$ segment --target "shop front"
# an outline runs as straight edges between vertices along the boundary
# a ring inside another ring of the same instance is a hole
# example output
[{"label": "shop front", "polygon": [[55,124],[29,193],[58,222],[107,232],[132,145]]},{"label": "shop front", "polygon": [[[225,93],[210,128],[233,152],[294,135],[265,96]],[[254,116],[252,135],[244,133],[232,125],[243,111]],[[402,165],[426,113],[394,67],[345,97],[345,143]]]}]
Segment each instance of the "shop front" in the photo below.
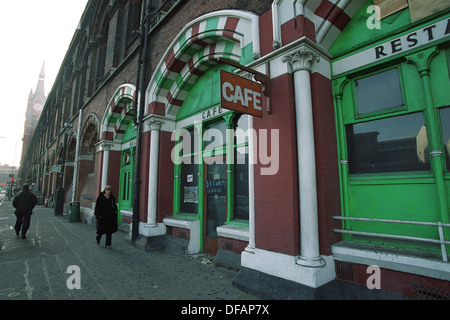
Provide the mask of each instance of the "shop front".
[{"label": "shop front", "polygon": [[450,23],[449,14],[444,11],[412,24],[413,7],[393,13],[383,19],[379,30],[371,30],[361,24],[369,6],[370,0],[352,20],[329,51],[337,57],[332,61],[333,75],[333,88],[338,138],[342,213],[334,218],[342,222],[342,226],[335,231],[343,235],[343,241],[333,246],[333,256],[340,261],[370,265],[374,264],[384,268],[442,280],[449,279],[447,254],[450,247],[447,242],[450,237],[449,212],[449,163],[450,79]]},{"label": "shop front", "polygon": [[136,144],[136,131],[133,123],[134,113],[133,107],[135,96],[135,87],[130,84],[124,84],[117,88],[110,101],[106,110],[102,123],[102,129],[101,140],[99,143],[99,150],[102,151],[102,174],[99,189],[102,191],[105,185],[111,185],[117,202],[119,211],[118,220],[119,225],[123,223],[130,224],[132,219],[132,208],[135,154]]},{"label": "shop front", "polygon": [[[149,213],[156,207],[158,212],[157,221],[162,221],[167,228],[167,233],[177,241],[184,240],[183,250],[188,253],[207,253],[219,257],[227,250],[234,264],[240,265],[240,254],[248,244],[249,206],[249,188],[252,183],[249,179],[249,143],[246,137],[249,120],[247,115],[224,108],[221,103],[221,91],[220,78],[221,70],[232,71],[236,69],[220,61],[220,57],[246,65],[259,55],[259,17],[245,11],[227,10],[208,14],[198,18],[187,25],[175,38],[155,72],[147,92],[147,102],[149,109],[148,119],[156,118],[164,124],[160,132],[165,135],[170,134],[170,148],[162,149],[163,143],[160,143],[158,173],[158,197],[156,202],[149,202]],[[165,205],[158,200],[167,190],[169,176],[172,177],[171,201],[172,205],[170,214],[161,214]],[[173,165],[171,174],[166,171],[171,168],[165,161],[161,162],[161,158],[169,158]],[[153,175],[150,162],[149,177]],[[153,188],[150,177],[149,191]],[[150,144],[154,143],[152,136]]]},{"label": "shop front", "polygon": [[[199,220],[199,250],[216,256],[218,249],[220,231],[224,232],[230,226],[241,227],[244,234],[248,229],[249,191],[248,170],[248,141],[247,136],[248,116],[222,108],[218,100],[220,94],[219,77],[221,69],[227,67],[219,65],[207,71],[192,89],[181,109],[186,116],[177,120],[176,140],[174,158],[175,168],[174,191],[174,217]],[[192,115],[192,108],[203,104],[199,99],[206,101],[200,113]],[[207,97],[209,92],[211,96]]]}]

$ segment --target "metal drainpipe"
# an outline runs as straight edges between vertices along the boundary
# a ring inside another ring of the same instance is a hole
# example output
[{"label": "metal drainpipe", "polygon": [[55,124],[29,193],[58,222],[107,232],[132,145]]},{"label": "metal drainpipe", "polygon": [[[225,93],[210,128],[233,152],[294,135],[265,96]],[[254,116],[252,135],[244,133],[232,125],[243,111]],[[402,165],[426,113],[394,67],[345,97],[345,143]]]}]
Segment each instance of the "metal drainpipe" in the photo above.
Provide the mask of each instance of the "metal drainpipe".
[{"label": "metal drainpipe", "polygon": [[[145,92],[143,92],[137,97],[139,98],[137,124],[136,152],[135,173],[133,195],[133,209],[132,232],[131,242],[134,244],[139,234],[139,196],[141,181],[140,177],[141,173],[140,166],[141,168],[142,139],[143,123],[142,123],[145,105]],[[150,29],[150,20],[151,0],[149,1],[144,0],[143,7],[143,12],[141,26],[141,35],[142,61],[139,61],[139,69],[142,68],[140,72],[140,84],[138,81],[140,88],[145,89],[147,74],[149,44],[148,37]]]},{"label": "metal drainpipe", "polygon": [[81,130],[82,116],[83,110],[81,107],[79,110],[78,124],[76,140],[76,150],[74,162],[73,184],[72,197],[72,202],[74,202],[76,198],[76,189],[78,186],[78,164],[80,148]]}]

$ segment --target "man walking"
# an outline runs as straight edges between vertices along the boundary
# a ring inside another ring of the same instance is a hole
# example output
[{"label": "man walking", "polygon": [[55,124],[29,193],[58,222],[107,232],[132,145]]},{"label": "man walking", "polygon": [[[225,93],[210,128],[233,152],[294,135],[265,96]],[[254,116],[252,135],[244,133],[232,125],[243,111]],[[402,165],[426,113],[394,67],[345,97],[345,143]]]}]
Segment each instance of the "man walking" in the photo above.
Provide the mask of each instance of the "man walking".
[{"label": "man walking", "polygon": [[15,226],[16,235],[19,235],[21,229],[22,231],[22,239],[26,239],[26,235],[28,230],[30,226],[32,211],[37,203],[37,199],[36,195],[31,192],[29,184],[24,184],[21,192],[14,197],[13,202],[13,207],[16,208],[15,214],[17,218]]}]

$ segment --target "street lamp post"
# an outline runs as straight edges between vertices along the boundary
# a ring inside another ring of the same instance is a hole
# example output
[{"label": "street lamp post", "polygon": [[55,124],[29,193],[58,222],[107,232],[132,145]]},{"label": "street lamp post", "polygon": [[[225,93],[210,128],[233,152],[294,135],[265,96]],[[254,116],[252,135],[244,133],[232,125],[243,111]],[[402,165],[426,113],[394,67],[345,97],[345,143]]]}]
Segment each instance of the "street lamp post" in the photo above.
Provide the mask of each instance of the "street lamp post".
[{"label": "street lamp post", "polygon": [[67,130],[73,127],[72,124],[66,123],[64,124],[64,128],[65,134],[64,132],[63,154],[61,170],[61,174],[59,186],[56,193],[56,199],[55,203],[54,212],[55,216],[58,216],[63,214],[64,208],[65,192],[63,184],[66,156],[66,148],[68,135]]}]

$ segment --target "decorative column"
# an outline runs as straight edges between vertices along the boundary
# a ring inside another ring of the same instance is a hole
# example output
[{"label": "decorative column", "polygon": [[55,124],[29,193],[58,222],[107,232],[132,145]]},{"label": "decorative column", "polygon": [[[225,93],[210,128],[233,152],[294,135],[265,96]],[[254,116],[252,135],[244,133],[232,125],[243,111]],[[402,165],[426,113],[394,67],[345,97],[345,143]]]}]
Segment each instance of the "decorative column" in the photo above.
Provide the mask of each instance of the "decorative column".
[{"label": "decorative column", "polygon": [[148,123],[151,134],[150,157],[149,178],[148,201],[148,208],[147,221],[146,228],[155,228],[159,226],[156,221],[157,211],[157,203],[158,181],[159,150],[159,144],[160,132],[162,125],[165,122],[159,120],[151,119]]},{"label": "decorative column", "polygon": [[320,267],[325,265],[324,259],[320,256],[319,249],[318,224],[317,194],[316,181],[315,151],[311,89],[310,75],[312,63],[319,61],[319,56],[311,50],[307,48],[303,48],[283,57],[283,62],[287,62],[291,65],[294,80],[295,102],[297,134],[298,167],[299,177],[300,217],[300,255],[297,259],[297,264],[307,267]]},{"label": "decorative column", "polygon": [[436,47],[431,47],[405,57],[407,62],[416,66],[422,80],[426,101],[426,106],[424,113],[426,119],[430,126],[427,126],[427,134],[430,153],[430,161],[431,167],[434,172],[440,208],[440,221],[444,223],[449,223],[450,217],[449,218],[446,190],[444,178],[444,163],[443,158],[445,151],[441,150],[440,139],[436,130],[431,129],[440,127],[437,108],[435,108],[432,95],[432,88],[430,80],[430,68],[431,62],[438,54],[440,50]]},{"label": "decorative column", "polygon": [[108,183],[108,178],[109,164],[110,154],[111,144],[109,144],[105,142],[103,142],[101,146],[103,151],[103,157],[102,172],[101,189],[103,189]]}]

